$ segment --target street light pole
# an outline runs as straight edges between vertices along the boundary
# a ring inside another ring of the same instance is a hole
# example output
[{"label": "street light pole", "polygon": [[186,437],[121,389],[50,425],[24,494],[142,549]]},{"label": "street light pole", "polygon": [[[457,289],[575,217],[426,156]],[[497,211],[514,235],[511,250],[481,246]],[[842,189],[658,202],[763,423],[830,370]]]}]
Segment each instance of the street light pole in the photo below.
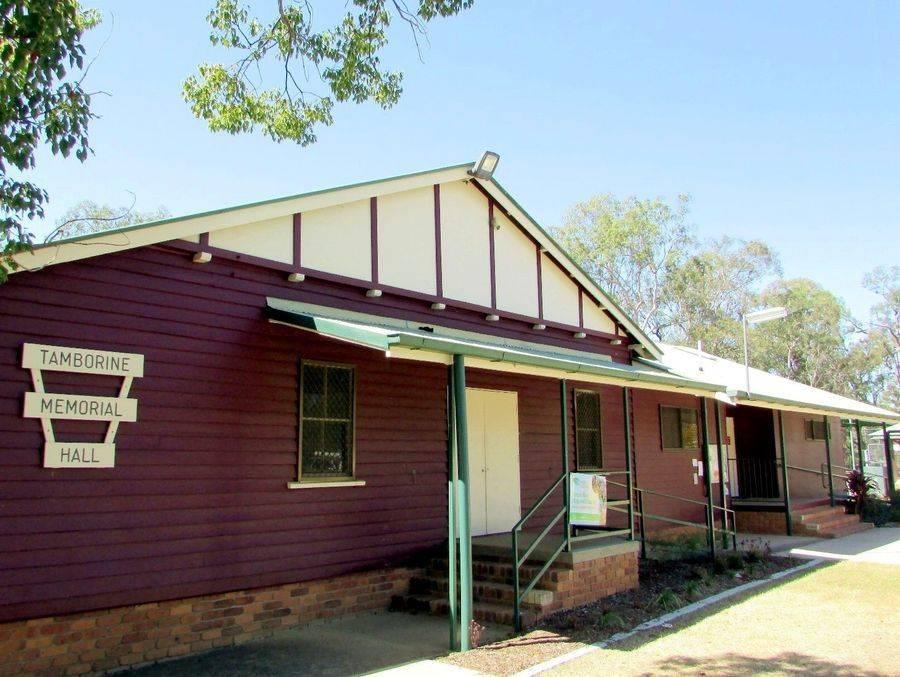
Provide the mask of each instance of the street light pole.
[{"label": "street light pole", "polygon": [[749,344],[748,337],[748,325],[753,324],[761,324],[770,321],[787,317],[790,313],[786,307],[772,307],[761,310],[748,313],[742,315],[743,340],[745,368],[745,388],[748,398],[750,394]]}]

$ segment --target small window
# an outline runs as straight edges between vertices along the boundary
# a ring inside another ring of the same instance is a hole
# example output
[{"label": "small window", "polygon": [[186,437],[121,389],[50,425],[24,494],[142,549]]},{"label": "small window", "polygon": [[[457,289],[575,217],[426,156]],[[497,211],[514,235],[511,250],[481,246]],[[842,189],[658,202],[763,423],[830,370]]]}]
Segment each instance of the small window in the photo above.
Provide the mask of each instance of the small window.
[{"label": "small window", "polygon": [[696,450],[700,448],[699,434],[698,413],[695,409],[660,406],[660,414],[662,445],[664,450]]},{"label": "small window", "polygon": [[329,479],[354,477],[354,393],[355,381],[353,368],[348,366],[303,362],[301,366],[300,399],[300,432],[299,475],[302,480],[319,481]]},{"label": "small window", "polygon": [[826,440],[826,427],[825,422],[821,420],[808,419],[804,421],[805,429],[805,438],[808,440]]},{"label": "small window", "polygon": [[575,390],[576,453],[576,464],[578,470],[596,470],[602,468],[601,418],[600,399],[598,392]]}]

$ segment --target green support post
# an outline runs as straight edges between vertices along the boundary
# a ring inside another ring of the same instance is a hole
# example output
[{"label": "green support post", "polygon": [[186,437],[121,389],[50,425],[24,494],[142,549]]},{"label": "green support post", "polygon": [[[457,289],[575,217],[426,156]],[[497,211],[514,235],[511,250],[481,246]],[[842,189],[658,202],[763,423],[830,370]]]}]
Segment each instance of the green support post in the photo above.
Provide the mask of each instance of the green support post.
[{"label": "green support post", "polygon": [[458,585],[457,539],[456,500],[455,496],[458,490],[457,469],[457,447],[455,417],[455,400],[453,384],[453,374],[452,367],[449,371],[448,404],[448,606],[450,651],[455,651],[459,650]]},{"label": "green support post", "polygon": [[830,502],[830,506],[834,507],[836,503],[835,499],[832,464],[831,451],[830,424],[829,426],[828,416],[823,416],[823,420],[825,428],[825,437],[826,463],[828,475],[828,485]]},{"label": "green support post", "polygon": [[892,446],[890,440],[890,436],[885,423],[882,423],[883,440],[885,457],[886,485],[886,497],[890,500],[894,498],[896,494],[895,485],[895,479]]},{"label": "green support post", "polygon": [[712,490],[711,465],[709,451],[709,440],[707,402],[707,398],[701,396],[701,441],[704,476],[706,490],[707,508],[708,543],[709,543],[711,557],[715,560],[716,554],[716,548],[714,510],[714,500]]},{"label": "green support post", "polygon": [[564,498],[565,504],[564,527],[565,552],[570,552],[571,548],[571,533],[569,507],[569,429],[569,425],[567,401],[568,395],[567,381],[563,378],[560,382],[560,403],[561,425],[562,467],[565,476],[564,483]]},{"label": "green support post", "polygon": [[468,448],[468,436],[466,398],[466,382],[464,357],[458,354],[453,356],[453,383],[455,422],[458,462],[457,466],[458,488],[456,497],[457,519],[459,538],[459,566],[460,606],[459,611],[460,651],[467,651],[470,647],[470,629],[472,618],[472,564],[469,493],[470,483]]},{"label": "green support post", "polygon": [[859,471],[862,478],[865,478],[864,461],[864,455],[862,441],[861,425],[859,419],[855,419],[855,426],[857,441],[858,458],[859,466]]},{"label": "green support post", "polygon": [[729,528],[727,506],[727,495],[725,479],[726,474],[725,467],[726,460],[724,454],[724,447],[722,439],[721,410],[720,402],[714,400],[715,416],[715,427],[717,443],[717,457],[719,469],[719,496],[722,509],[722,518],[723,532],[722,537],[723,549],[727,549],[728,545],[728,530]]},{"label": "green support post", "polygon": [[629,396],[630,392],[628,387],[623,387],[624,436],[625,442],[626,469],[627,473],[626,478],[628,501],[627,509],[629,529],[629,540],[633,541],[635,537],[634,516],[634,489],[632,449],[631,438],[631,405]]},{"label": "green support post", "polygon": [[781,457],[782,479],[784,495],[785,516],[786,526],[786,534],[789,536],[793,535],[790,494],[789,487],[787,450],[786,448],[782,411],[778,410],[778,415],[779,431],[781,450]]}]

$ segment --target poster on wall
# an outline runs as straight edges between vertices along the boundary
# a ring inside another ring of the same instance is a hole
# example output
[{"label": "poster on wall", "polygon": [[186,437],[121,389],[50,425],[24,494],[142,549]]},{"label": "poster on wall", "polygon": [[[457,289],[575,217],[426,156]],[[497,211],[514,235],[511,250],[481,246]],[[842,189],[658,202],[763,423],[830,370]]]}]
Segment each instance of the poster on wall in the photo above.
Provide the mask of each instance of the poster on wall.
[{"label": "poster on wall", "polygon": [[[139,354],[26,343],[23,347],[22,367],[30,370],[34,391],[25,393],[23,417],[40,419],[45,440],[43,466],[47,468],[110,468],[115,466],[115,438],[120,422],[133,422],[137,420],[137,400],[128,397],[134,378],[143,377],[144,356]],[[118,395],[114,397],[46,392],[43,375],[46,370],[81,374],[92,374],[121,377]],[[53,423],[55,419],[102,421],[109,422],[102,442],[65,442],[56,439]]]},{"label": "poster on wall", "polygon": [[571,472],[569,478],[569,494],[570,524],[574,526],[597,527],[606,525],[607,517],[607,480],[604,475],[596,473]]}]

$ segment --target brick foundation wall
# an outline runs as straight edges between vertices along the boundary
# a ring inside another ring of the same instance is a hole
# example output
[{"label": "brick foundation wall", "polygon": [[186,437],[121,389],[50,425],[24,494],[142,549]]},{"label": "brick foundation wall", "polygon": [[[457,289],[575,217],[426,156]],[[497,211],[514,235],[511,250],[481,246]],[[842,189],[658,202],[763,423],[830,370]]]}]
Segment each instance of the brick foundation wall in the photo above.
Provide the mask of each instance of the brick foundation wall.
[{"label": "brick foundation wall", "polygon": [[633,551],[582,562],[574,563],[570,576],[560,576],[554,591],[554,608],[545,610],[545,614],[563,609],[568,609],[599,600],[613,594],[638,587],[638,551]]},{"label": "brick foundation wall", "polygon": [[207,596],[0,624],[0,675],[75,675],[103,672],[241,643],[267,635],[279,629],[306,624],[312,621],[360,612],[388,608],[392,596],[407,593],[410,578],[422,573],[417,569],[397,568],[371,571],[328,579]]},{"label": "brick foundation wall", "polygon": [[785,515],[783,512],[761,511],[735,511],[736,529],[740,532],[759,534],[786,534],[786,526]]}]

